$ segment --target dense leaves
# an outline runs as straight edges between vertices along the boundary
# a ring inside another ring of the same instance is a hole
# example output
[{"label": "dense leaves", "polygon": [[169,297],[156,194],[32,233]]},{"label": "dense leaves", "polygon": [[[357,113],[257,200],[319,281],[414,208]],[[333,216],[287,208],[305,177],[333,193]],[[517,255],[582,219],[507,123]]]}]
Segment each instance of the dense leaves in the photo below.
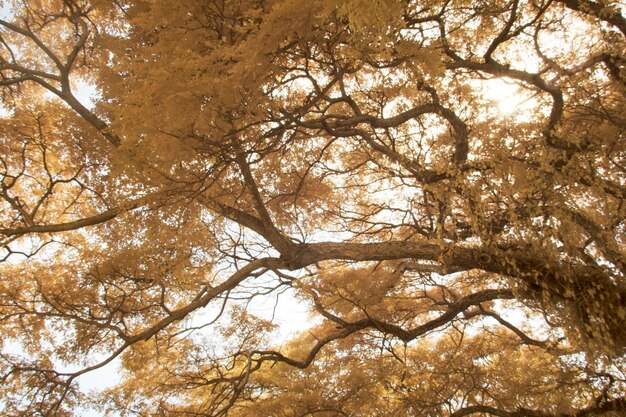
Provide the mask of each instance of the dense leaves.
[{"label": "dense leaves", "polygon": [[[0,414],[12,416],[81,416],[89,407],[112,416],[414,416],[566,416],[619,415],[626,410],[624,360],[626,341],[626,100],[626,20],[617,0],[470,1],[332,0],[185,0],[15,0],[3,2],[0,23],[0,180],[0,348]],[[88,393],[82,380],[105,369],[111,377],[107,386]]]}]

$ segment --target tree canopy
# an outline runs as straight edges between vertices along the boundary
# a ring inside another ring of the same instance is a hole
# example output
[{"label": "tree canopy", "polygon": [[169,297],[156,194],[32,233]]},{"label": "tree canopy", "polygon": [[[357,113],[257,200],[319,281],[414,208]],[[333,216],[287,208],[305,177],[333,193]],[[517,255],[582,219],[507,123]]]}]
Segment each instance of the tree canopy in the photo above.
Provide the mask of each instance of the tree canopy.
[{"label": "tree canopy", "polygon": [[[0,13],[0,243],[0,414],[10,416],[73,416],[90,407],[112,416],[483,416],[522,417],[621,415],[626,409],[626,101],[626,21],[619,1],[607,0],[92,0],[5,0]],[[82,376],[107,366],[120,376],[111,386],[90,393],[80,387]],[[284,329],[295,308],[309,309],[299,332]]]}]

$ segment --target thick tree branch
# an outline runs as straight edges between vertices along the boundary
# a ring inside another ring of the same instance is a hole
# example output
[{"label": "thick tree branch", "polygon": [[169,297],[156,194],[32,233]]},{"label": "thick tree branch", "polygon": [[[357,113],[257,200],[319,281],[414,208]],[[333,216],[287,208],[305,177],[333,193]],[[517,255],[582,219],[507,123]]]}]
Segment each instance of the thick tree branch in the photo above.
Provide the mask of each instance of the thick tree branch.
[{"label": "thick tree branch", "polygon": [[619,10],[608,7],[593,1],[585,0],[556,0],[571,9],[581,13],[593,16],[617,27],[626,38],[626,19],[621,14]]},{"label": "thick tree branch", "polygon": [[584,417],[605,414],[611,412],[617,412],[626,411],[626,399],[620,398],[603,402],[599,405],[593,406],[576,411],[574,414],[565,414],[561,413],[555,414],[523,408],[518,409],[514,411],[508,411],[491,406],[479,405],[468,406],[460,409],[451,414],[450,417],[461,417],[479,413],[486,413],[494,416],[503,417]]},{"label": "thick tree branch", "polygon": [[123,213],[127,212],[159,202],[163,202],[170,195],[177,195],[181,190],[174,191],[166,191],[153,194],[137,199],[105,211],[99,214],[83,218],[75,221],[55,224],[34,224],[24,227],[4,229],[0,229],[0,234],[7,236],[7,237],[20,236],[32,233],[56,233],[77,230],[82,228],[104,223],[113,219]]},{"label": "thick tree branch", "polygon": [[[324,314],[327,318],[344,328],[340,331],[319,339],[304,359],[299,360],[288,357],[279,352],[269,351],[258,351],[254,353],[261,356],[256,360],[260,362],[269,361],[282,362],[301,369],[307,368],[314,360],[323,347],[333,341],[344,338],[354,333],[367,329],[375,329],[385,334],[394,336],[405,342],[413,340],[449,323],[457,316],[468,308],[486,301],[497,299],[514,299],[512,292],[506,289],[488,289],[467,296],[454,303],[450,304],[445,312],[440,316],[412,329],[404,330],[399,326],[368,317],[354,322],[347,322],[331,314]],[[318,308],[325,310],[318,303]]]}]

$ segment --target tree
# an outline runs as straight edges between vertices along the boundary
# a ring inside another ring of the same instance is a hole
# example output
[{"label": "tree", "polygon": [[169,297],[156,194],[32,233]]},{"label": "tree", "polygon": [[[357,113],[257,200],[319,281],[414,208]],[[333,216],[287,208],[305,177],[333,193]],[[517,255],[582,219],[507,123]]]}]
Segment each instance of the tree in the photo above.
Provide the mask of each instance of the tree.
[{"label": "tree", "polygon": [[[615,0],[414,0],[281,0],[114,0],[9,0],[4,3],[0,22],[1,154],[0,374],[3,416],[71,416],[90,406],[121,416],[415,416],[573,416],[618,415],[626,409],[625,351],[626,343],[626,183],[625,20]],[[283,344],[271,309],[296,301],[310,307],[311,321]],[[91,394],[80,391],[80,376],[117,362],[121,379],[114,387]]]}]

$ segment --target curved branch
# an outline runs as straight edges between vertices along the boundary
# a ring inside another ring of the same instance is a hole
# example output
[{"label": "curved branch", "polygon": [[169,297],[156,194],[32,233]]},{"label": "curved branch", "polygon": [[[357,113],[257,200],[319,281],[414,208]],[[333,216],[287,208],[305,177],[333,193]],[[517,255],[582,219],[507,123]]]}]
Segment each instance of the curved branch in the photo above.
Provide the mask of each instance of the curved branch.
[{"label": "curved branch", "polygon": [[[367,124],[376,129],[385,129],[398,127],[410,120],[426,114],[436,114],[446,119],[454,131],[455,145],[455,152],[452,159],[454,163],[461,163],[466,160],[469,146],[468,141],[468,132],[467,125],[451,110],[436,102],[417,106],[391,117],[387,118],[380,118],[367,114],[359,114],[355,116],[347,118],[336,115],[328,114],[318,119],[302,121],[296,122],[301,126],[308,128],[315,129],[324,130],[334,135],[345,136],[361,136],[363,131],[355,128],[361,124]],[[388,153],[387,149],[384,153]]]},{"label": "curved branch", "polygon": [[585,417],[619,411],[626,411],[626,398],[617,398],[619,399],[610,400],[597,405],[591,406],[577,411],[573,414],[565,414],[561,413],[555,414],[534,410],[524,408],[520,408],[514,411],[508,411],[490,406],[482,405],[478,405],[468,406],[460,409],[451,414],[450,417],[461,417],[478,413],[486,413],[494,416],[503,417]]},{"label": "curved branch", "polygon": [[0,234],[10,237],[17,237],[32,233],[56,233],[77,230],[86,227],[104,223],[113,219],[121,214],[162,200],[172,193],[172,191],[167,191],[150,195],[137,199],[95,215],[78,220],[70,222],[46,225],[37,225],[35,224],[24,227],[5,229],[0,229]]},{"label": "curved branch", "polygon": [[494,318],[497,321],[502,325],[515,333],[525,344],[530,345],[538,346],[539,347],[544,348],[548,345],[544,342],[533,339],[529,337],[522,331],[518,328],[509,322],[505,320],[498,314],[494,312],[485,310],[481,306],[480,310],[481,310],[480,314]]},{"label": "curved branch", "polygon": [[510,68],[508,65],[504,65],[492,60],[482,63],[459,59],[445,65],[449,69],[456,69],[463,68],[477,71],[481,71],[495,76],[506,77],[524,82],[534,86],[547,93],[552,97],[553,104],[548,119],[548,123],[544,131],[549,146],[559,149],[570,151],[577,150],[576,146],[554,135],[554,131],[562,117],[564,106],[564,100],[562,91],[551,83],[543,79],[540,75]]},{"label": "curved branch", "polygon": [[[24,28],[4,20],[0,20],[0,25],[11,31],[30,39],[54,64],[58,69],[59,74],[52,74],[4,62],[0,63],[0,69],[8,69],[21,74],[21,76],[1,81],[0,86],[16,84],[27,81],[33,81],[56,95],[64,101],[86,121],[100,132],[113,146],[117,146],[122,142],[118,136],[109,131],[108,124],[84,106],[72,93],[69,80],[71,70],[79,53],[83,48],[89,36],[89,32],[86,23],[80,18],[72,15],[71,22],[79,21],[78,25],[82,27],[82,33],[66,59],[65,63],[29,28]],[[56,87],[45,80],[57,81],[60,85]]]},{"label": "curved branch", "polygon": [[477,305],[483,302],[498,299],[511,299],[515,297],[509,289],[488,289],[466,296],[457,302],[450,304],[445,313],[438,317],[412,329],[404,330],[399,326],[381,321],[370,317],[354,322],[347,322],[329,313],[324,315],[344,328],[343,330],[320,339],[309,352],[304,359],[299,360],[288,357],[279,352],[271,351],[259,351],[253,352],[260,355],[259,362],[269,361],[280,362],[302,369],[308,368],[322,348],[334,340],[342,339],[354,333],[371,328],[396,337],[405,342],[413,340],[450,322],[458,315],[471,306]]},{"label": "curved branch", "polygon": [[555,0],[563,4],[568,8],[584,14],[590,15],[615,26],[620,30],[626,38],[626,19],[621,14],[619,10],[612,9],[601,4],[588,0]]},{"label": "curved branch", "polygon": [[504,27],[497,37],[492,41],[484,55],[485,62],[489,62],[493,59],[491,57],[492,55],[500,44],[507,40],[511,29],[517,17],[517,11],[519,0],[513,0],[512,2],[510,15]]}]

